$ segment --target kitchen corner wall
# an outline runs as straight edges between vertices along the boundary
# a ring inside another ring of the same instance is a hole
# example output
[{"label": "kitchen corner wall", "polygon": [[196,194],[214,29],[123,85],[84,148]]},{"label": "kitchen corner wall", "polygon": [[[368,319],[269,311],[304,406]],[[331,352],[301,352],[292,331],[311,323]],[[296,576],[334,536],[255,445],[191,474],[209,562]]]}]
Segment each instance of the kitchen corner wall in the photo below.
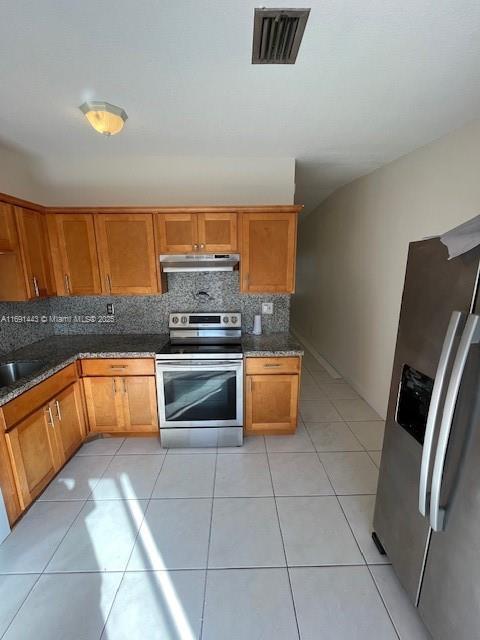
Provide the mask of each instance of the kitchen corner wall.
[{"label": "kitchen corner wall", "polygon": [[372,173],[341,188],[299,224],[297,272],[297,291],[292,301],[292,326],[349,381],[381,415],[385,415],[388,397],[402,291],[409,242],[442,233],[480,213],[480,182],[478,172],[480,164],[480,121],[477,121]]},{"label": "kitchen corner wall", "polygon": [[[282,294],[268,295],[241,294],[239,288],[239,273],[235,272],[172,274],[168,274],[168,293],[155,296],[136,296],[54,297],[49,299],[22,303],[0,303],[0,354],[52,335],[138,333],[168,333],[168,313],[180,311],[236,311],[242,313],[242,330],[247,332],[252,330],[254,315],[261,312],[261,302],[274,302],[274,315],[263,315],[263,329],[265,333],[289,331],[290,296]],[[111,302],[115,307],[114,323],[76,322],[74,316],[105,316],[107,312],[106,305]],[[38,317],[39,321],[6,322],[3,318],[12,315]],[[42,316],[48,317],[48,322],[42,324]]]}]

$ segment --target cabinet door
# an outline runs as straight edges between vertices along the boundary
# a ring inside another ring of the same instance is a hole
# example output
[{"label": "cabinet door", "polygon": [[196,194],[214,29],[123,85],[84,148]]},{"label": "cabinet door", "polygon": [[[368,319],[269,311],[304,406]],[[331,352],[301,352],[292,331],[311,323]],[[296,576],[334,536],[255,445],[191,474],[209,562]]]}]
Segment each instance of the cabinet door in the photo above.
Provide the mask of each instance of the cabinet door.
[{"label": "cabinet door", "polygon": [[182,214],[157,214],[156,219],[156,224],[157,242],[160,253],[190,253],[198,249],[197,214],[192,214],[188,213]]},{"label": "cabinet door", "polygon": [[95,226],[99,256],[102,292],[108,294],[150,294],[159,292],[157,277],[153,222],[153,218],[151,214],[95,214]]},{"label": "cabinet door", "polygon": [[124,391],[123,402],[125,421],[125,431],[137,432],[154,431],[158,430],[158,417],[157,408],[155,376],[129,376],[122,379],[123,391]]},{"label": "cabinet door", "polygon": [[93,295],[101,293],[100,277],[93,214],[50,214],[47,218],[50,242],[52,248],[54,269],[57,291],[59,295]]},{"label": "cabinet door", "polygon": [[272,292],[283,293],[290,293],[294,291],[295,279],[296,235],[297,215],[293,213],[248,213],[242,214],[241,243],[241,291],[252,293]]},{"label": "cabinet door", "polygon": [[79,384],[75,383],[69,387],[56,397],[53,403],[53,409],[55,417],[57,440],[61,458],[63,463],[69,459],[79,447],[84,439],[85,431],[85,425]]},{"label": "cabinet door", "polygon": [[285,375],[246,375],[246,401],[245,406],[246,412],[245,427],[247,433],[270,434],[295,433],[298,416],[299,375]]},{"label": "cabinet door", "polygon": [[44,297],[52,293],[51,288],[47,251],[46,229],[43,215],[37,212],[21,208],[16,206],[15,211],[25,278],[25,282],[29,298]]},{"label": "cabinet door", "polygon": [[111,377],[92,377],[83,379],[89,425],[89,430],[93,432],[112,432],[124,430],[124,422],[122,402],[122,395],[123,391],[121,378]]},{"label": "cabinet door", "polygon": [[52,479],[58,468],[56,458],[54,428],[48,408],[43,407],[21,422],[6,435],[7,443],[9,447],[13,468],[22,505],[22,508],[26,508]]},{"label": "cabinet door", "polygon": [[0,252],[11,252],[16,250],[17,246],[17,236],[15,224],[13,208],[11,205],[4,203],[0,203]]},{"label": "cabinet door", "polygon": [[237,248],[237,213],[226,213],[198,213],[198,236],[199,250],[206,252],[234,252]]}]

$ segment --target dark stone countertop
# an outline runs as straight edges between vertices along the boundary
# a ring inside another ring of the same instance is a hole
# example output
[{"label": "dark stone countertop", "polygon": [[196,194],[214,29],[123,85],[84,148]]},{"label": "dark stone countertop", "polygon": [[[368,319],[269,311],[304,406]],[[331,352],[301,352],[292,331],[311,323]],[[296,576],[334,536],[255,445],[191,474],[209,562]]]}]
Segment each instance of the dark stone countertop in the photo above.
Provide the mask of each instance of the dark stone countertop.
[{"label": "dark stone countertop", "polygon": [[[153,357],[169,340],[168,334],[135,334],[97,335],[53,336],[0,356],[0,364],[13,361],[32,360],[44,361],[44,366],[32,374],[7,387],[0,388],[0,407],[49,377],[69,364],[81,358],[130,358]],[[300,356],[304,354],[301,346],[289,333],[277,333],[258,336],[244,335],[242,341],[244,355],[249,357],[288,356]]]},{"label": "dark stone countertop", "polygon": [[244,355],[248,357],[303,356],[304,350],[297,340],[290,333],[279,333],[275,334],[267,334],[256,336],[247,334],[242,337],[242,343]]},{"label": "dark stone countertop", "polygon": [[11,361],[32,360],[42,360],[46,365],[34,373],[7,387],[0,388],[0,406],[8,402],[76,360],[83,358],[129,358],[154,357],[156,352],[168,342],[169,338],[167,334],[126,334],[122,335],[93,335],[53,336],[0,356],[0,364]]}]

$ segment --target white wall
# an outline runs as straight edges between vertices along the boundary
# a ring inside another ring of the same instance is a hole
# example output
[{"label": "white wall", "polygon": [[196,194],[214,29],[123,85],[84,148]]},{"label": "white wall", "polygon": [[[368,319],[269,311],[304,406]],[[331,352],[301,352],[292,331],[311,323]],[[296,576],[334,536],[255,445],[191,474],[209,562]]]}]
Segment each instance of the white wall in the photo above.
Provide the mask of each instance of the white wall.
[{"label": "white wall", "polygon": [[36,178],[37,166],[37,161],[30,156],[8,145],[4,144],[0,141],[0,193],[4,193],[28,200],[41,203],[44,197],[44,193],[43,188]]},{"label": "white wall", "polygon": [[295,162],[293,158],[224,158],[137,156],[108,155],[91,159],[84,156],[55,157],[43,161],[41,180],[48,188],[45,204],[58,206],[133,205],[171,205],[286,204],[293,204],[294,188]]},{"label": "white wall", "polygon": [[423,237],[438,234],[480,213],[480,120],[406,156],[340,189],[300,223],[297,277],[297,291],[292,304],[292,324],[366,399],[381,415],[385,415],[387,403],[408,244]]}]

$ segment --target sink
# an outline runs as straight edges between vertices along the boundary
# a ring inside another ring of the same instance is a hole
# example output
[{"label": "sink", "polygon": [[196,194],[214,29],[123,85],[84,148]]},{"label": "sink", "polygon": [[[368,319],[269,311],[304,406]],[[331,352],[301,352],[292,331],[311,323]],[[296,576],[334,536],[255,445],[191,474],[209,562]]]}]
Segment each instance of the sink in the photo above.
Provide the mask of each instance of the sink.
[{"label": "sink", "polygon": [[45,362],[36,360],[38,361],[20,361],[7,363],[0,365],[0,388],[3,387],[8,386],[34,373],[43,367]]}]

